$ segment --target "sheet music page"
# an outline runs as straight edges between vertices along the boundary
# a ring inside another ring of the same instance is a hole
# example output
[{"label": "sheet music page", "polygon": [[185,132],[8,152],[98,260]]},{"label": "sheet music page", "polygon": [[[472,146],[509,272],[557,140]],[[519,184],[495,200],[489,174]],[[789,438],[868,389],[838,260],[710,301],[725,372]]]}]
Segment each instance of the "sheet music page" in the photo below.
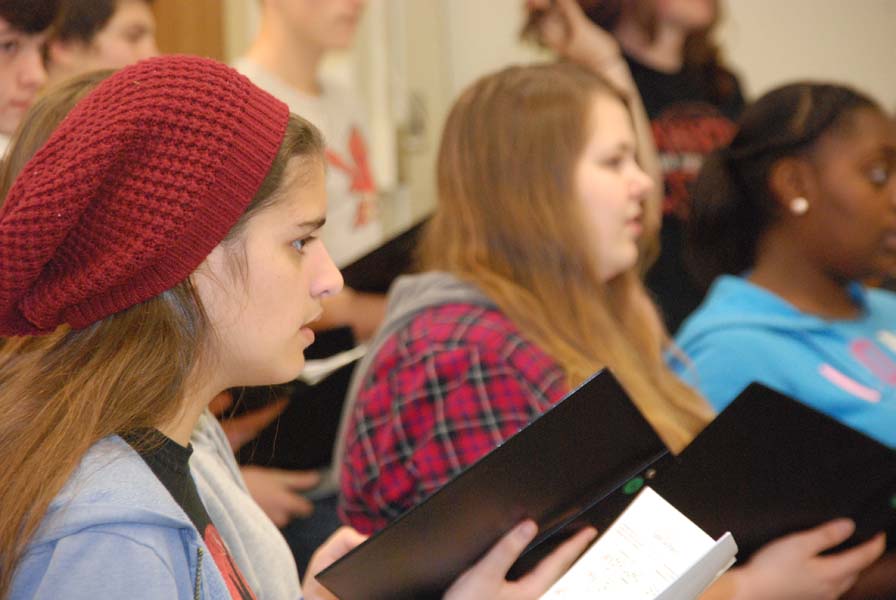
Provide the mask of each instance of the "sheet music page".
[{"label": "sheet music page", "polygon": [[542,600],[578,598],[652,600],[689,568],[717,542],[649,487],[645,487],[628,507],[607,530],[558,582],[542,596]]}]

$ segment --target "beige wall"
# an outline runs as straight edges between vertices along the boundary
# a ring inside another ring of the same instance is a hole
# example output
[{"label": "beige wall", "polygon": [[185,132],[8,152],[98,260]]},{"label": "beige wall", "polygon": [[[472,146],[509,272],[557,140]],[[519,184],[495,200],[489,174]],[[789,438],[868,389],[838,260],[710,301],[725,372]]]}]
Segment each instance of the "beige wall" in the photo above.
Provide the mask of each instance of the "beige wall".
[{"label": "beige wall", "polygon": [[896,0],[727,0],[725,4],[726,20],[719,33],[728,58],[742,76],[747,92],[754,97],[779,84],[798,79],[823,79],[849,83],[874,96],[889,109],[896,109]]},{"label": "beige wall", "polygon": [[258,0],[224,0],[225,47],[226,59],[229,63],[242,54],[247,49],[258,26]]},{"label": "beige wall", "polygon": [[[747,92],[755,96],[780,83],[804,78],[829,79],[847,82],[873,94],[890,108],[896,107],[896,0],[722,0],[723,18],[718,37],[728,61],[738,70]],[[456,92],[479,75],[509,63],[536,60],[542,56],[532,48],[520,44],[516,38],[522,21],[521,0],[487,0],[488,10],[483,10],[483,0],[443,0],[450,3],[448,14],[452,84]]]}]

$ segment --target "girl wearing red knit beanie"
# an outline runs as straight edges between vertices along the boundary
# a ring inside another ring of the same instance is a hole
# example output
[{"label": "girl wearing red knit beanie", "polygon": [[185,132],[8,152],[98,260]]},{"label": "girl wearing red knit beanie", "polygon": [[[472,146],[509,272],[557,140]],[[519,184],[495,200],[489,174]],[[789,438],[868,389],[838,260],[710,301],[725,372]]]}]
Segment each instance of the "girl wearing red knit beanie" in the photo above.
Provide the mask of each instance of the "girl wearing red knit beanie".
[{"label": "girl wearing red knit beanie", "polygon": [[[0,348],[0,587],[0,597],[255,598],[202,504],[189,470],[190,434],[211,398],[229,387],[280,383],[294,378],[304,365],[303,350],[314,338],[308,325],[320,316],[320,300],[340,289],[342,280],[318,237],[326,209],[322,140],[315,129],[229,68],[204,58],[168,57],[146,61],[113,75],[82,100],[19,174],[0,210],[0,334],[7,336]],[[535,534],[526,522],[503,539],[448,590],[446,597],[537,598],[582,549],[593,531],[574,537],[527,578],[509,584],[503,574]],[[319,550],[308,571],[312,574],[361,541],[357,532],[343,528]],[[306,598],[330,597],[311,576],[305,585]]]}]

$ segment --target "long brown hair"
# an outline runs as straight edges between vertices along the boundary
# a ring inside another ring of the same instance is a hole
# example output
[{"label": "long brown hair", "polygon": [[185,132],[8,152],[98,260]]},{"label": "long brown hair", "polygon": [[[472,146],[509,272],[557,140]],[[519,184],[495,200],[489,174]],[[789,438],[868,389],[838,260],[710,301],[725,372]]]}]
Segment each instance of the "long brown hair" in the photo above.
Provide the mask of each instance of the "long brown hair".
[{"label": "long brown hair", "polygon": [[[203,361],[202,349],[212,330],[189,278],[160,295],[77,331],[65,326],[46,336],[8,338],[0,349],[0,513],[0,598],[8,595],[15,568],[50,505],[89,448],[105,436],[146,430],[177,418],[184,404],[185,381]],[[253,214],[277,201],[287,162],[295,156],[306,162],[323,161],[323,142],[317,130],[300,118],[291,116],[279,151],[268,174],[244,214],[225,239],[232,241]],[[25,117],[23,128],[29,129],[27,140],[45,139],[84,93],[104,77],[87,75],[51,91]],[[23,147],[14,146],[9,150],[15,158],[7,173],[12,179],[30,155],[41,146],[22,139]]]},{"label": "long brown hair", "polygon": [[601,125],[589,122],[595,96],[604,95],[623,100],[606,81],[569,63],[511,68],[479,80],[460,97],[447,118],[437,164],[438,207],[421,241],[421,267],[448,271],[479,286],[521,330],[523,334],[554,358],[564,369],[570,386],[577,384],[601,367],[610,367],[673,450],[681,449],[712,416],[707,404],[665,367],[662,353],[669,340],[658,315],[634,269],[604,283],[598,277],[576,197],[573,172],[591,130]]}]

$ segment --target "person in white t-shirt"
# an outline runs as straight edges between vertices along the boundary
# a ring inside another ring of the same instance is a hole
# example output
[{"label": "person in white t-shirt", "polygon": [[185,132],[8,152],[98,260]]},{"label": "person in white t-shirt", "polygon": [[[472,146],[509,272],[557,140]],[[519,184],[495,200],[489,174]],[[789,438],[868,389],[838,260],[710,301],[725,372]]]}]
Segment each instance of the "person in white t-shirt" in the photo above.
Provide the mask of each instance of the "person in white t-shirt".
[{"label": "person in white t-shirt", "polygon": [[[376,209],[377,186],[373,176],[368,149],[367,116],[355,92],[347,86],[321,74],[322,61],[328,53],[349,48],[367,0],[259,0],[261,20],[258,34],[245,55],[236,60],[233,66],[259,86],[288,104],[291,111],[309,120],[322,131],[326,143],[328,208],[327,220],[321,235],[337,267],[344,267],[383,244],[383,231]],[[311,552],[340,523],[336,514],[335,487],[327,491],[321,488],[313,507],[299,495],[320,479],[315,471],[287,471],[252,465],[242,469],[248,487],[254,498],[280,526],[289,524],[284,530],[301,571]],[[318,331],[349,326],[356,341],[366,341],[376,330],[385,314],[385,296],[363,292],[346,287],[339,294],[323,300],[324,315],[313,327]],[[281,402],[224,422],[229,438],[243,441],[256,435],[286,405]],[[278,429],[279,444],[287,444],[288,431]]]},{"label": "person in white t-shirt", "polygon": [[[328,163],[327,188],[329,203],[327,222],[322,234],[336,265],[341,268],[379,246],[383,241],[383,230],[376,211],[376,185],[372,173],[368,149],[367,116],[352,89],[321,76],[321,62],[327,53],[351,46],[366,0],[260,0],[261,20],[259,32],[245,56],[235,61],[234,66],[262,88],[287,103],[292,111],[308,119],[322,131],[326,142]],[[384,309],[384,298],[377,294],[365,294],[347,289],[326,304],[319,330],[334,326],[350,326],[357,340],[368,339],[381,321]]]}]

